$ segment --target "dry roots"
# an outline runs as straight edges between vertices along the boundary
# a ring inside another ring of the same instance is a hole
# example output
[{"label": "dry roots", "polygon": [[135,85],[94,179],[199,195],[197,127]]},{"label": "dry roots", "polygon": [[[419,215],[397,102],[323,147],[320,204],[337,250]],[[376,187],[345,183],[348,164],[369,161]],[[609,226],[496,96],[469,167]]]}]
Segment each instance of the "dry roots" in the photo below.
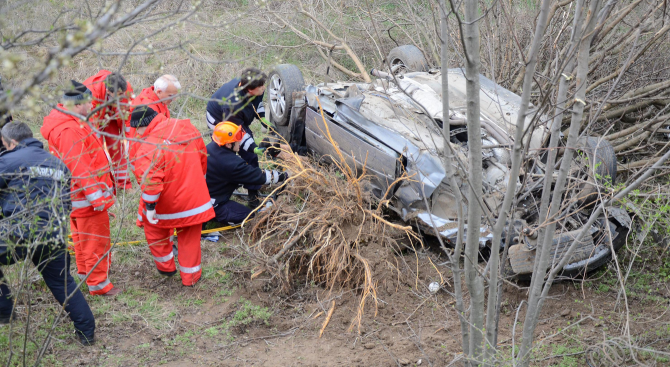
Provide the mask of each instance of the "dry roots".
[{"label": "dry roots", "polygon": [[406,235],[412,240],[417,238],[410,228],[391,223],[383,218],[382,209],[383,205],[372,199],[364,188],[366,184],[364,168],[362,175],[358,175],[354,168],[348,166],[340,153],[338,157],[331,157],[334,164],[327,166],[321,166],[292,154],[281,165],[293,173],[277,203],[268,210],[259,213],[250,224],[245,225],[253,250],[265,262],[252,278],[267,270],[278,275],[286,289],[290,289],[291,277],[299,275],[310,281],[325,285],[329,290],[340,287],[345,287],[360,290],[361,296],[357,314],[351,325],[360,325],[367,300],[373,300],[377,315],[377,301],[376,282],[369,259],[363,256],[366,246],[380,246],[398,249],[397,239]]}]

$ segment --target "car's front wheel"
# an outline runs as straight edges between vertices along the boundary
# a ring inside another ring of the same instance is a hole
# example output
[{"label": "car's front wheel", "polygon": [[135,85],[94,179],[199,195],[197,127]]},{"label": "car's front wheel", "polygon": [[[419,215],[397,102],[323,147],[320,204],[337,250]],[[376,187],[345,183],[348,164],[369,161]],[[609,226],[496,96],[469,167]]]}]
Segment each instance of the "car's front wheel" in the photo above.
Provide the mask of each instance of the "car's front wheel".
[{"label": "car's front wheel", "polygon": [[288,129],[293,101],[292,96],[294,92],[303,90],[305,84],[302,73],[296,65],[290,64],[280,64],[275,66],[268,76],[268,84],[266,89],[267,99],[267,105],[269,108],[269,120],[280,133],[284,135],[282,131]]}]

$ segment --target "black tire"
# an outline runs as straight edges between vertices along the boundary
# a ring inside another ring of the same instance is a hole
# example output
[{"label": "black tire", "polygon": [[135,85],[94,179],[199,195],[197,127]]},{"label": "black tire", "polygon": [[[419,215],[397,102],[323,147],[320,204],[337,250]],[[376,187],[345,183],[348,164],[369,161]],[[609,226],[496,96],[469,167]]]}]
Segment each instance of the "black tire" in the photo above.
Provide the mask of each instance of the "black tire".
[{"label": "black tire", "polygon": [[[578,280],[582,278],[587,274],[600,268],[608,263],[612,258],[612,253],[609,244],[605,243],[597,246],[595,255],[590,258],[578,262],[566,264],[557,277],[556,281],[571,279]],[[616,230],[612,234],[614,237],[612,244],[615,252],[619,250],[625,244],[629,229],[624,226],[617,226]],[[528,282],[532,279],[532,274],[515,274],[511,268],[509,260],[507,260],[504,277],[509,280],[523,283]],[[605,240],[603,232],[599,232],[599,236],[603,236],[602,240]]]},{"label": "black tire", "polygon": [[292,93],[298,91],[303,90],[305,84],[303,76],[300,70],[296,65],[290,64],[280,64],[275,66],[268,76],[268,85],[266,91],[267,96],[266,109],[269,119],[276,127],[289,125],[291,110],[293,106]]},{"label": "black tire", "polygon": [[391,68],[398,65],[402,65],[407,72],[424,72],[430,70],[426,59],[420,49],[413,45],[404,45],[395,48],[390,51],[387,57],[387,60]]},{"label": "black tire", "polygon": [[[587,263],[581,262],[566,264],[561,273],[561,278],[566,278],[577,279],[582,277],[590,272],[594,271],[607,264],[612,258],[612,251],[608,243],[596,246],[596,254],[590,258],[589,258]],[[615,236],[612,242],[612,246],[615,252],[619,250],[625,244],[629,229],[622,226],[618,226],[612,235]],[[604,234],[602,239],[605,240]]]},{"label": "black tire", "polygon": [[[578,147],[581,154],[575,157],[580,167],[578,173],[586,182],[581,184],[577,196],[580,206],[585,207],[589,206],[598,200],[598,190],[597,186],[602,186],[607,184],[612,185],[616,184],[617,162],[613,146],[606,140],[588,136],[579,140]],[[595,176],[594,173],[594,165],[595,167]]]}]

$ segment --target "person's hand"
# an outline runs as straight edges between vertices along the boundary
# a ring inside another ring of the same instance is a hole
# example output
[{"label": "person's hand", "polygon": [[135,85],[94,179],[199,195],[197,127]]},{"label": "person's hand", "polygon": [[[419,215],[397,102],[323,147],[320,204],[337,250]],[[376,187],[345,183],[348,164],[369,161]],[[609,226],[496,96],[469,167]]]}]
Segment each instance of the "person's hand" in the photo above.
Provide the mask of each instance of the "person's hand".
[{"label": "person's hand", "polygon": [[103,211],[105,208],[105,204],[102,204],[93,208],[95,212]]},{"label": "person's hand", "polygon": [[272,158],[276,158],[281,152],[281,150],[280,143],[274,139],[270,140],[272,139],[270,137],[266,137],[260,142],[259,147],[265,150]]},{"label": "person's hand", "polygon": [[146,215],[148,222],[152,224],[157,224],[159,220],[155,218],[156,214],[155,208],[154,210],[147,210]]}]

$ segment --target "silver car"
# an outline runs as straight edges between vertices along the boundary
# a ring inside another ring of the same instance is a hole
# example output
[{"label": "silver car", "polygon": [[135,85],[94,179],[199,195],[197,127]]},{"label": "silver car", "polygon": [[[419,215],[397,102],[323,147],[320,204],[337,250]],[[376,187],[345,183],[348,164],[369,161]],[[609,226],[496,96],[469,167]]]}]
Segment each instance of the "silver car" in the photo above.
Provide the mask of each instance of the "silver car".
[{"label": "silver car", "polygon": [[[325,160],[337,157],[335,144],[350,166],[369,175],[370,191],[379,198],[389,190],[393,194],[390,207],[403,221],[413,224],[428,234],[438,234],[452,243],[456,241],[458,203],[447,180],[443,164],[445,144],[442,134],[442,71],[428,68],[422,53],[415,46],[407,45],[394,48],[387,58],[391,71],[372,71],[376,78],[372,83],[341,82],[306,85],[299,68],[290,64],[277,65],[269,75],[267,94],[269,117],[275,128],[294,148],[300,147]],[[482,160],[484,185],[483,202],[495,220],[505,194],[511,165],[510,153],[521,100],[519,96],[480,74]],[[535,252],[536,230],[539,225],[539,201],[545,177],[543,158],[548,139],[547,117],[530,112],[524,124],[531,127],[532,118],[540,118],[540,123],[530,133],[529,153],[519,178],[521,190],[517,193],[514,222],[508,224],[504,238],[510,237],[508,270],[519,277],[528,276],[532,271]],[[564,202],[573,202],[562,211],[554,242],[554,258],[557,262],[588,218],[599,191],[604,193],[615,182],[617,166],[613,148],[607,141],[591,137],[583,137],[580,145]],[[628,214],[620,208],[609,208],[607,217],[597,221],[563,269],[563,276],[576,277],[601,266],[611,259],[610,235],[616,251],[623,244],[632,223]],[[449,84],[450,142],[461,164],[454,166],[461,192],[466,193],[466,177],[468,146],[467,138],[465,77],[462,69],[448,69],[447,73]],[[492,223],[484,219],[480,232],[480,249],[484,255],[490,247]],[[404,175],[413,177],[389,188],[396,179]]]}]

